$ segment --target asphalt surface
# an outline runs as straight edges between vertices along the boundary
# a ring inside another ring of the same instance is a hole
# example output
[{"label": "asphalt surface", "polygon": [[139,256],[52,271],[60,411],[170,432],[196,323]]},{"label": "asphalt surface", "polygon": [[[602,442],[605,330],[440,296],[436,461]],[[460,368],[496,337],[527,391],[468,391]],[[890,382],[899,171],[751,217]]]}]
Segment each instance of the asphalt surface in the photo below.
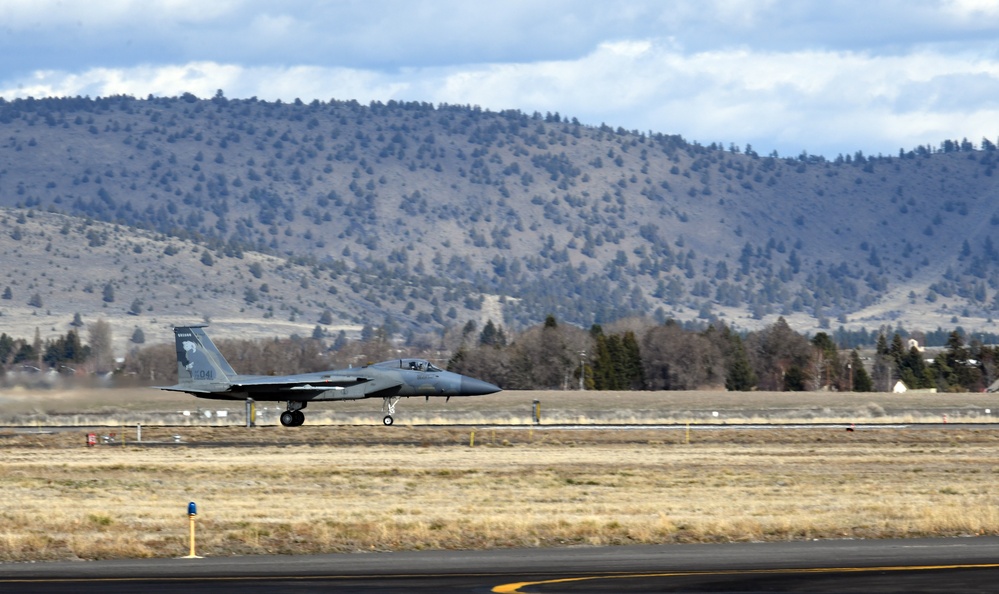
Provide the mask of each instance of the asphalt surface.
[{"label": "asphalt surface", "polygon": [[595,547],[477,551],[444,551],[323,555],[25,563],[0,564],[0,592],[98,592],[102,593],[235,592],[246,594],[261,592],[497,592],[501,593],[588,592],[831,592],[843,593],[908,592],[995,592],[999,586],[999,537],[972,537],[955,539],[855,540],[731,544]]}]

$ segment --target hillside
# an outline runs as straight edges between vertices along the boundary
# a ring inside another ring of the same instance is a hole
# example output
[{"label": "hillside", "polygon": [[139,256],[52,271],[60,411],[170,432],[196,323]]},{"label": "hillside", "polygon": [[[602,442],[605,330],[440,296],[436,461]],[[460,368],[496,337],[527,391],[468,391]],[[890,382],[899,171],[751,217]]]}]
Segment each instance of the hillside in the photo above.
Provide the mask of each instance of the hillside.
[{"label": "hillside", "polygon": [[[886,322],[924,329],[956,325],[992,331],[999,275],[991,234],[999,223],[995,144],[950,141],[888,157],[855,154],[836,158],[759,156],[749,147],[695,144],[675,136],[582,125],[557,114],[535,115],[416,103],[360,104],[340,101],[286,104],[224,98],[221,93],[208,102],[194,97],[22,100],[0,103],[0,250],[4,262],[0,324],[17,332],[61,333],[77,311],[87,320],[102,315],[161,334],[169,322],[203,320],[279,334],[310,333],[321,319],[328,330],[384,325],[401,333],[439,333],[442,327],[499,318],[513,329],[537,323],[549,313],[582,327],[635,314],[687,320],[719,318],[738,328],[758,328],[783,314],[797,330],[844,326],[872,328]],[[114,302],[103,300],[106,284],[113,286]]]}]

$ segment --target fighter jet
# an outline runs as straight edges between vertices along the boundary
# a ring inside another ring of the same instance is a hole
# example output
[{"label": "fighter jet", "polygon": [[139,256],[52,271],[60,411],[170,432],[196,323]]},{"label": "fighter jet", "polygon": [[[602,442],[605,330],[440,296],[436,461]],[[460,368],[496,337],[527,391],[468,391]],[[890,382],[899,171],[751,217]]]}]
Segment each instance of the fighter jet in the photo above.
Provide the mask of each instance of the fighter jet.
[{"label": "fighter jet", "polygon": [[362,367],[283,376],[257,375],[242,375],[235,372],[205,332],[205,326],[174,327],[178,367],[178,384],[160,389],[188,393],[200,398],[226,400],[287,401],[287,410],[280,415],[280,423],[287,427],[301,426],[305,419],[304,410],[310,402],[383,398],[384,426],[392,425],[396,405],[402,397],[428,397],[476,396],[499,392],[500,388],[490,383],[444,370],[423,359],[395,359]]}]

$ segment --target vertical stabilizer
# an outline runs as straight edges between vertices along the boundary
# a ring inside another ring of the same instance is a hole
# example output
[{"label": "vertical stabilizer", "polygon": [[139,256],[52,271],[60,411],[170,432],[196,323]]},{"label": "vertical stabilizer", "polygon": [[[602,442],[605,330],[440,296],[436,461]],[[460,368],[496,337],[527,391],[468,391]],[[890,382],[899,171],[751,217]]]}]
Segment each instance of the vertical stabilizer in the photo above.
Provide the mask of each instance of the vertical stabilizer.
[{"label": "vertical stabilizer", "polygon": [[178,366],[178,384],[228,384],[237,375],[205,332],[203,326],[174,327]]}]

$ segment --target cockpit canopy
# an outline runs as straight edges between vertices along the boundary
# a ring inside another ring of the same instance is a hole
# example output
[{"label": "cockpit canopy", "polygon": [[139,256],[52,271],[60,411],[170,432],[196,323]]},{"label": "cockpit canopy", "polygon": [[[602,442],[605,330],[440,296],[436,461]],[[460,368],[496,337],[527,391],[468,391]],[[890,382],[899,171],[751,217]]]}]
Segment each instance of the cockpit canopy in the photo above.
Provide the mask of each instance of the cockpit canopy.
[{"label": "cockpit canopy", "polygon": [[375,364],[375,366],[381,368],[402,369],[423,372],[440,372],[444,371],[426,360],[422,359],[410,359],[398,359],[386,361]]}]

